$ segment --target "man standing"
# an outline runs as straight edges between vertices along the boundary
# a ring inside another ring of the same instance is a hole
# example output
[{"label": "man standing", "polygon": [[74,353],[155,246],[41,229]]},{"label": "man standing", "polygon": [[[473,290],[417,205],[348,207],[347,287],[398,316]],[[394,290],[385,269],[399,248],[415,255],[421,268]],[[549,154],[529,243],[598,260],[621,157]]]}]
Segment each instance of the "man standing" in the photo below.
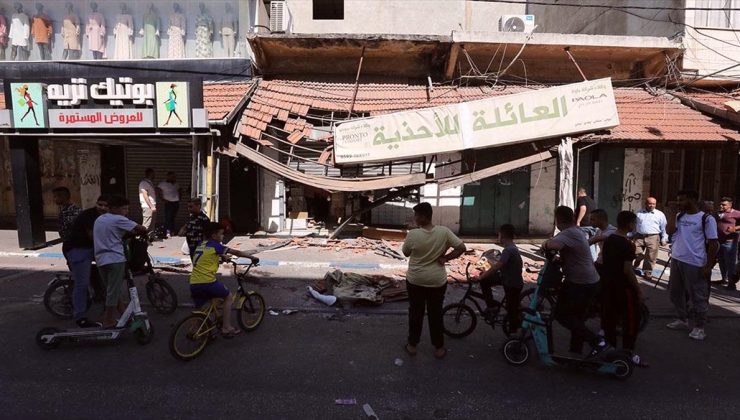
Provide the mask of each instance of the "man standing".
[{"label": "man standing", "polygon": [[70,190],[66,187],[56,187],[52,191],[54,202],[59,208],[59,222],[58,226],[59,231],[59,235],[62,241],[66,240],[68,238],[70,230],[74,221],[81,211],[80,208],[71,202],[71,195]]},{"label": "man standing", "polygon": [[162,193],[162,198],[164,201],[165,225],[168,237],[175,232],[175,218],[179,209],[180,197],[180,188],[176,181],[176,174],[171,171],[167,173],[166,180],[159,183],[158,186]]},{"label": "man standing", "polygon": [[120,292],[126,271],[126,258],[123,240],[125,236],[145,234],[148,230],[143,226],[137,224],[128,218],[129,204],[128,199],[118,196],[114,196],[109,199],[109,212],[98,217],[94,224],[93,232],[95,257],[100,276],[107,289],[103,323],[103,327],[110,328],[116,325],[116,311],[121,312]]},{"label": "man standing", "polygon": [[142,210],[142,225],[148,230],[152,228],[154,224],[157,209],[156,206],[156,193],[154,184],[155,172],[152,168],[147,168],[145,172],[145,178],[141,180],[138,187],[139,193],[139,199]]},{"label": "man standing", "polygon": [[189,250],[189,254],[192,261],[195,250],[206,238],[204,234],[205,227],[211,222],[208,217],[202,210],[202,202],[200,198],[192,198],[189,203],[189,220],[179,231],[179,236],[185,236]]},{"label": "man standing", "polygon": [[653,270],[656,265],[659,247],[667,245],[668,237],[666,230],[667,222],[665,214],[656,208],[657,202],[656,198],[652,197],[648,197],[645,203],[645,208],[637,212],[637,226],[633,238],[638,253],[633,266],[636,269],[643,262],[643,276],[646,280],[651,281]]},{"label": "man standing", "polygon": [[[425,307],[427,314],[431,340],[435,348],[434,356],[439,359],[443,358],[447,352],[444,343],[442,308],[447,285],[447,273],[444,265],[449,261],[457,258],[465,252],[466,248],[465,244],[447,228],[432,224],[433,209],[429,203],[420,203],[414,207],[414,220],[419,228],[409,231],[402,248],[403,254],[409,258],[409,265],[407,273],[407,288],[409,299],[409,329],[408,342],[403,347],[410,356],[416,355],[422,329]],[[450,248],[454,249],[447,253]]]},{"label": "man standing", "polygon": [[555,209],[556,226],[560,232],[553,238],[545,242],[542,246],[543,250],[558,250],[563,263],[564,282],[559,294],[555,317],[563,326],[571,331],[570,351],[581,354],[583,342],[587,342],[593,347],[589,357],[594,357],[608,348],[607,343],[596,334],[587,328],[585,324],[590,306],[598,293],[598,287],[599,277],[596,271],[588,243],[581,229],[577,226],[573,210],[565,206],[560,206]]},{"label": "man standing", "polygon": [[587,227],[591,226],[590,219],[590,214],[596,207],[594,200],[590,197],[588,195],[585,188],[581,187],[577,191],[576,214],[576,226]]},{"label": "man standing", "polygon": [[720,211],[717,216],[718,224],[718,232],[719,246],[718,257],[723,283],[727,282],[727,289],[732,290],[736,290],[737,277],[736,268],[738,249],[738,233],[740,230],[740,211],[733,209],[733,201],[731,197],[723,197],[720,201]]},{"label": "man standing", "polygon": [[598,256],[595,262],[598,270],[598,267],[603,263],[603,243],[608,237],[617,231],[617,228],[608,222],[608,215],[606,211],[602,209],[596,209],[591,212],[590,217],[590,225],[596,229],[596,234],[588,240],[590,246],[597,245],[599,248]]},{"label": "man standing", "polygon": [[709,305],[709,288],[706,280],[715,262],[718,247],[717,236],[717,227],[715,219],[698,208],[698,192],[685,190],[678,193],[678,199],[680,212],[676,217],[675,226],[669,230],[672,236],[672,258],[670,270],[669,285],[670,298],[677,311],[677,319],[666,325],[670,329],[689,329],[687,303],[686,295],[688,295],[694,317],[694,325],[688,337],[697,340],[703,340],[706,336],[704,329]]},{"label": "man standing", "polygon": [[82,328],[102,326],[98,322],[89,322],[85,315],[88,308],[88,291],[90,283],[91,267],[94,257],[93,231],[95,222],[99,216],[107,212],[109,199],[105,196],[100,196],[97,201],[96,206],[82,211],[75,220],[63,245],[62,250],[68,261],[74,283],[72,299],[73,309],[73,319],[78,326]]}]

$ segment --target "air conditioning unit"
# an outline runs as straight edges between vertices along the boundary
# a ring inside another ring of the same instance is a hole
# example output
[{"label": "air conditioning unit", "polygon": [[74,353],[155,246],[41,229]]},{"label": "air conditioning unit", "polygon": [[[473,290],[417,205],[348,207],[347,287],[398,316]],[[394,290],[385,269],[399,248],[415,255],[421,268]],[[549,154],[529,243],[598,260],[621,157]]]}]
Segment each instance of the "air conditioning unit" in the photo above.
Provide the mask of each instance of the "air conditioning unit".
[{"label": "air conditioning unit", "polygon": [[499,25],[499,32],[519,32],[530,33],[534,30],[535,24],[535,15],[505,15],[500,18]]},{"label": "air conditioning unit", "polygon": [[289,14],[287,5],[285,1],[271,1],[270,4],[270,28],[271,32],[289,32]]}]

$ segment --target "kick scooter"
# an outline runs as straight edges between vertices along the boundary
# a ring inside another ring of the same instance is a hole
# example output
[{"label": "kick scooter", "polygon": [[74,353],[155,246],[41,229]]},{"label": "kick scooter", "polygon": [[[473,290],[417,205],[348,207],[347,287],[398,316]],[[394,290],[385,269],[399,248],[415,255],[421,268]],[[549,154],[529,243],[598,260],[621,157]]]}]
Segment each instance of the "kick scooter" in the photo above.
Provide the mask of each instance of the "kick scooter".
[{"label": "kick scooter", "polygon": [[585,359],[554,354],[553,340],[552,315],[548,313],[541,313],[538,307],[538,298],[545,272],[554,257],[553,253],[548,255],[545,264],[539,275],[533,298],[531,299],[529,307],[522,308],[523,316],[522,326],[517,336],[506,341],[503,348],[503,353],[507,362],[514,366],[522,366],[527,362],[530,356],[529,342],[533,340],[541,362],[547,366],[572,366],[621,379],[628,379],[632,374],[635,367],[628,351],[618,350],[610,350],[597,357]]},{"label": "kick scooter", "polygon": [[153,338],[154,332],[153,326],[146,313],[142,311],[137,289],[129,270],[127,270],[126,279],[130,297],[130,301],[125,311],[113,328],[79,328],[64,330],[52,327],[43,328],[36,334],[36,342],[42,349],[53,349],[59,346],[62,341],[115,341],[127,330],[131,331],[139,344],[144,345],[150,343]]}]

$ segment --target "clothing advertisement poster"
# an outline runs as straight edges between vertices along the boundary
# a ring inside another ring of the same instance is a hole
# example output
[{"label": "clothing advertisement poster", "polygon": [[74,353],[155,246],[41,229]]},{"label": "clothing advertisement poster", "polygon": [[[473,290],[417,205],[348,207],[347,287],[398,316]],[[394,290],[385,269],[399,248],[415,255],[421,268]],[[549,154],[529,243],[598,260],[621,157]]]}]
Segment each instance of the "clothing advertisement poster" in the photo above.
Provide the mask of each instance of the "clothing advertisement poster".
[{"label": "clothing advertisement poster", "polygon": [[14,127],[19,128],[46,128],[45,111],[45,105],[43,97],[43,91],[41,83],[11,83],[11,89],[13,101],[13,119]]},{"label": "clothing advertisement poster", "polygon": [[157,126],[160,128],[187,128],[190,124],[189,116],[190,112],[188,90],[188,82],[173,81],[175,82],[156,82],[156,89],[157,113]]}]

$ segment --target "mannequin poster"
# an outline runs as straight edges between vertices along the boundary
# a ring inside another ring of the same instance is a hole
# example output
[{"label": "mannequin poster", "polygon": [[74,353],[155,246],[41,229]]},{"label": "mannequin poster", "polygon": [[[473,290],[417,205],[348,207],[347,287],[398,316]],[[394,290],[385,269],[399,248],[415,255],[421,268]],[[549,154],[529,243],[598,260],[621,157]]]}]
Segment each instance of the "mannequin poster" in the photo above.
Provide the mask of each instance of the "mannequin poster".
[{"label": "mannequin poster", "polygon": [[157,126],[160,128],[187,128],[190,124],[189,118],[190,114],[188,87],[188,82],[169,81],[167,82],[156,82],[157,120]]},{"label": "mannequin poster", "polygon": [[43,89],[41,83],[11,83],[13,117],[14,127],[19,128],[46,128],[45,111],[45,104],[43,96]]}]

